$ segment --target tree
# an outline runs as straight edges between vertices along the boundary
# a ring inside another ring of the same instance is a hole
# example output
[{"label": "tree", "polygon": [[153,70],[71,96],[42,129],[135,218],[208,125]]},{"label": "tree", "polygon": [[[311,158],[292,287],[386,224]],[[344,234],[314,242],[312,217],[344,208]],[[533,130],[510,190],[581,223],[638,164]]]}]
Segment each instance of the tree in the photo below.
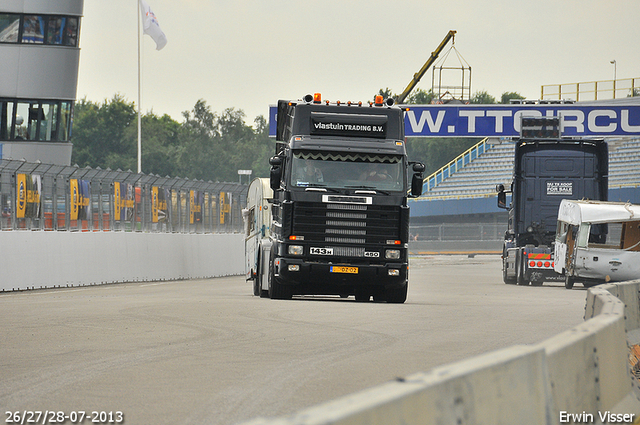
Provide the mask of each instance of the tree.
[{"label": "tree", "polygon": [[501,97],[501,99],[500,103],[503,104],[509,104],[511,99],[521,99],[519,100],[525,99],[525,97],[516,92],[504,92]]},{"label": "tree", "polygon": [[[405,104],[430,104],[435,97],[435,95],[432,90],[426,91],[422,89],[418,89],[413,91],[403,102]],[[396,94],[393,94],[391,89],[386,88],[384,90],[379,88],[377,95],[382,95],[384,99],[391,97],[395,99],[400,95]],[[375,95],[374,98],[375,101]]]},{"label": "tree", "polygon": [[[141,128],[142,132],[141,143],[142,147],[141,152],[142,171],[145,173],[157,174],[163,176],[174,176],[177,171],[177,162],[176,160],[179,156],[182,148],[179,142],[179,136],[181,125],[166,114],[161,117],[157,117],[152,111],[142,116],[142,123]],[[137,145],[137,116],[135,120],[126,130],[126,138]]]},{"label": "tree", "polygon": [[479,91],[475,93],[473,97],[470,101],[471,104],[495,104],[496,102],[495,98],[487,93],[486,91]]},{"label": "tree", "polygon": [[405,103],[410,104],[431,104],[434,98],[436,97],[432,90],[427,91],[419,89],[409,95]]},{"label": "tree", "polygon": [[75,105],[74,116],[74,124],[72,140],[73,144],[72,161],[82,167],[86,166],[117,169],[134,169],[137,162],[137,145],[124,135],[127,127],[136,120],[136,109],[134,103],[125,101],[121,94],[116,94],[111,100],[105,100],[102,104],[89,101],[83,99]]}]

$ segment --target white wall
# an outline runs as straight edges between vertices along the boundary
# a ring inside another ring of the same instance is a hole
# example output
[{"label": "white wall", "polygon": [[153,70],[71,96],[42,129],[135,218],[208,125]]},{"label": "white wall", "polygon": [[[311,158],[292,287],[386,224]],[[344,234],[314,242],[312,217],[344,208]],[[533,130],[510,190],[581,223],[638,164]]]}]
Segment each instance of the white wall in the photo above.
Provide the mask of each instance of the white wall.
[{"label": "white wall", "polygon": [[130,281],[145,281],[213,277],[244,274],[244,236],[240,234],[177,234],[155,233],[6,231],[0,233],[0,291],[9,291],[18,289],[73,286]]}]

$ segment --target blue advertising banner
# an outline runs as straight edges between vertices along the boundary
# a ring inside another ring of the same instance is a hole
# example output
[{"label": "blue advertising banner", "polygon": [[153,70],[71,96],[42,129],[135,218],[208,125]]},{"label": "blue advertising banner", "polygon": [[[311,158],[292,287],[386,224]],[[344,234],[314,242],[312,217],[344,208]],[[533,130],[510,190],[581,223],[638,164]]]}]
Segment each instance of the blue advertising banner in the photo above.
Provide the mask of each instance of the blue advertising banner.
[{"label": "blue advertising banner", "polygon": [[[576,104],[542,104],[528,105],[524,104],[508,105],[401,105],[405,110],[405,136],[410,137],[520,137],[520,116],[561,117],[562,132],[564,136],[585,136],[594,137],[617,136],[633,136],[640,135],[640,105],[620,105],[584,106]],[[269,112],[270,136],[275,136],[277,111],[275,106],[271,106]]]}]

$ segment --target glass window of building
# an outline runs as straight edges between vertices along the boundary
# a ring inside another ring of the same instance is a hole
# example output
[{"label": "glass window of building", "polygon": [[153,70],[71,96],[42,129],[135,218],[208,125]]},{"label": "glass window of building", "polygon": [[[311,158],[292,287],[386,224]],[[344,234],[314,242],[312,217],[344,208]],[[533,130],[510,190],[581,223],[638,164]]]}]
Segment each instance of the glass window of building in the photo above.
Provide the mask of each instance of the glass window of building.
[{"label": "glass window of building", "polygon": [[42,44],[44,43],[45,27],[46,22],[44,16],[32,15],[25,15],[24,20],[24,24],[22,36],[22,43],[31,43]]},{"label": "glass window of building", "polygon": [[14,132],[14,138],[17,140],[31,140],[31,134],[36,132],[31,129],[30,111],[31,107],[31,103],[23,102],[18,102],[16,110]]},{"label": "glass window of building", "polygon": [[63,36],[63,40],[62,44],[66,46],[76,47],[78,38],[78,18],[74,17],[67,17],[66,20]]},{"label": "glass window of building", "polygon": [[13,117],[14,103],[10,101],[0,101],[0,140],[8,140],[12,139],[11,133],[12,129],[13,121]]},{"label": "glass window of building", "polygon": [[20,26],[20,15],[12,14],[0,13],[0,43],[18,43],[18,38]]},{"label": "glass window of building", "polygon": [[46,43],[48,44],[69,46],[74,47],[77,45],[77,40],[78,18],[70,17],[53,16],[48,18],[47,33]]},{"label": "glass window of building", "polygon": [[42,115],[42,120],[40,121],[38,139],[42,141],[48,141],[56,139],[57,121],[57,112],[58,108],[56,103],[44,103],[41,105]]},{"label": "glass window of building", "polygon": [[47,33],[47,44],[53,44],[62,45],[64,30],[66,22],[66,17],[61,17],[55,16],[49,18],[48,22]]},{"label": "glass window of building", "polygon": [[52,101],[5,99],[0,99],[0,141],[70,141],[71,133],[73,101]]},{"label": "glass window of building", "polygon": [[71,134],[72,102],[61,102],[60,121],[59,134],[58,140],[65,141],[69,141]]}]

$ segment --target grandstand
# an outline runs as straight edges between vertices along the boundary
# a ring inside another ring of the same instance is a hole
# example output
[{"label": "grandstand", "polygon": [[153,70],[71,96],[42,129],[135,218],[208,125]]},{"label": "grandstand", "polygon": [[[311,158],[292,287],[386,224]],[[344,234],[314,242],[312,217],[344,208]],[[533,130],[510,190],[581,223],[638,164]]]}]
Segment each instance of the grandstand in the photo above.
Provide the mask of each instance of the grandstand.
[{"label": "grandstand", "polygon": [[[511,138],[486,138],[425,179],[423,196],[410,200],[411,212],[411,234],[422,243],[412,245],[415,251],[428,251],[434,249],[456,250],[472,240],[472,245],[479,249],[499,251],[501,245],[500,241],[507,227],[508,213],[498,208],[495,188],[499,182],[510,188],[512,178],[515,143]],[[640,137],[634,138],[609,138],[609,200],[640,204]],[[456,241],[468,241],[462,245],[455,245]]]},{"label": "grandstand", "polygon": [[[439,170],[425,179],[425,190],[421,200],[437,200],[456,199],[495,196],[495,188],[497,183],[503,183],[508,188],[512,180],[514,148],[514,142],[510,139],[486,138]],[[619,138],[608,140],[609,150],[609,185],[610,189],[630,187],[640,187],[640,138]]]}]

